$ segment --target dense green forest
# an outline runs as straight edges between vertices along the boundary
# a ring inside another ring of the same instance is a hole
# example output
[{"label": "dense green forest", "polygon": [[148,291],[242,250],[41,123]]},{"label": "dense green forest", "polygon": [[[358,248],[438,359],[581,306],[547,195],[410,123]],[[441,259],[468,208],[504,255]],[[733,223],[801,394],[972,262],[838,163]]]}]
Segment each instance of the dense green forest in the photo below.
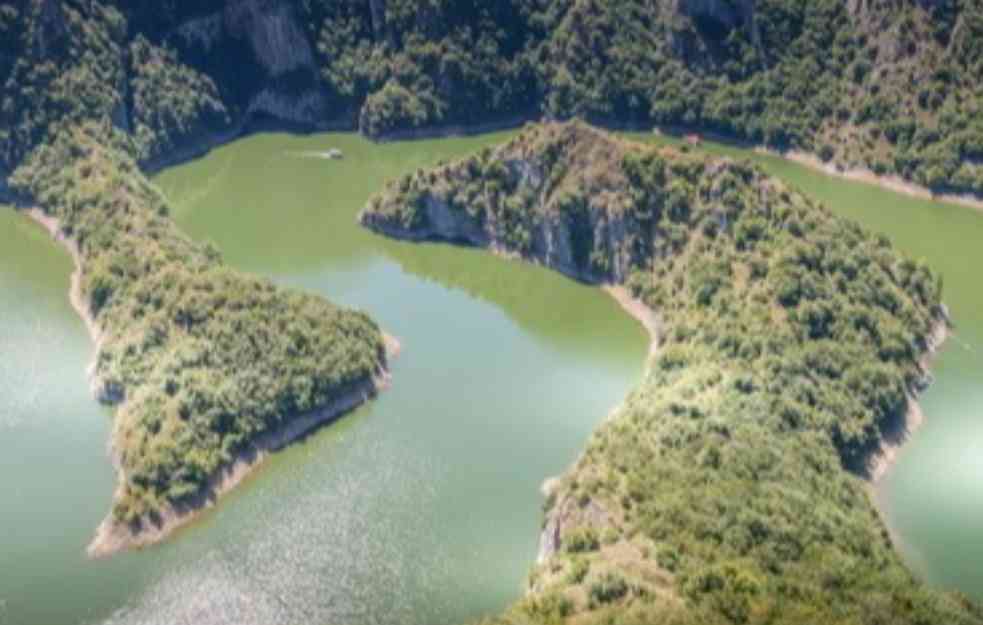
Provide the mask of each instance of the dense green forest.
[{"label": "dense green forest", "polygon": [[14,187],[59,221],[60,231],[78,251],[83,304],[101,333],[94,375],[101,398],[120,405],[115,417],[112,442],[119,459],[123,490],[117,493],[113,512],[116,520],[137,526],[198,494],[210,478],[263,433],[275,430],[300,414],[324,408],[348,392],[371,394],[373,378],[381,374],[386,359],[381,332],[366,315],[336,308],[321,298],[276,287],[266,280],[243,275],[224,265],[215,246],[194,242],[175,227],[162,194],[146,180],[120,145],[128,142],[108,126],[88,124],[61,131],[56,140],[35,150],[12,177]]},{"label": "dense green forest", "polygon": [[893,173],[938,190],[983,190],[983,85],[983,8],[977,0],[719,0],[700,2],[621,0],[301,0],[255,1],[32,0],[0,3],[0,166],[10,171],[26,153],[68,120],[110,118],[132,136],[139,160],[153,159],[263,113],[311,127],[346,126],[376,137],[408,130],[543,116],[558,118],[581,116],[602,124],[667,125],[701,128],[780,148],[804,150],[845,167],[866,167],[878,173]]},{"label": "dense green forest", "polygon": [[901,255],[885,238],[869,233],[747,164],[705,158],[624,141],[580,123],[533,126],[502,147],[398,180],[371,201],[361,219],[371,227],[394,236],[459,240],[536,260],[592,282],[619,280],[660,315],[660,351],[643,383],[598,431],[547,502],[546,534],[556,533],[552,554],[531,576],[532,592],[501,619],[507,622],[732,623],[978,623],[983,612],[961,597],[928,590],[905,569],[868,495],[862,473],[887,431],[903,414],[926,373],[920,362],[943,321],[940,280],[925,266]]}]

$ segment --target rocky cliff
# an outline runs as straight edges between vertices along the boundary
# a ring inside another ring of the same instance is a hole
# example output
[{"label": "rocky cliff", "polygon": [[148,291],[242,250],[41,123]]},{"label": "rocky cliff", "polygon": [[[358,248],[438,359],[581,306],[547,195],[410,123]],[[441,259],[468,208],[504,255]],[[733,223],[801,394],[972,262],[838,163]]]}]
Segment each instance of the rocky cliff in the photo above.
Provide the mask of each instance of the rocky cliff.
[{"label": "rocky cliff", "polygon": [[[265,115],[290,123],[316,128],[329,123],[327,95],[320,81],[312,43],[296,3],[288,0],[226,0],[224,6],[182,22],[161,34],[162,41],[177,50],[182,60],[218,78],[227,102],[231,102],[241,118],[257,115]],[[234,59],[234,68],[229,66],[229,59]]]},{"label": "rocky cliff", "polygon": [[[391,191],[406,191],[412,198],[412,204],[388,204],[385,195],[360,214],[362,224],[392,236],[414,239],[437,239],[460,242],[539,262],[568,276],[586,282],[625,282],[632,267],[642,263],[658,236],[649,218],[635,213],[622,200],[619,189],[628,183],[618,167],[631,145],[607,139],[601,141],[598,132],[584,125],[547,127],[535,143],[521,137],[492,151],[426,174],[398,182]],[[596,192],[585,198],[573,197],[571,184],[588,183]],[[556,162],[561,148],[575,142],[579,152],[562,163]],[[427,180],[439,179],[442,183],[428,187]],[[544,149],[539,140],[553,145]]]}]

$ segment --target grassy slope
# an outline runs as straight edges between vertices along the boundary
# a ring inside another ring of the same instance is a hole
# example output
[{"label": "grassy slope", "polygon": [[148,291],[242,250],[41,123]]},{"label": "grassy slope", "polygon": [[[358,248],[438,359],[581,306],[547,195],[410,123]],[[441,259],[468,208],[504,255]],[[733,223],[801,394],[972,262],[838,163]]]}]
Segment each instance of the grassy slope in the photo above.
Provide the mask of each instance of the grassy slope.
[{"label": "grassy slope", "polygon": [[[559,550],[531,575],[532,593],[501,618],[507,622],[618,622],[795,623],[974,623],[983,620],[980,610],[961,598],[928,590],[906,571],[869,499],[865,482],[844,467],[860,468],[879,443],[882,429],[900,417],[924,374],[919,361],[940,315],[940,286],[928,269],[903,257],[885,241],[840,218],[746,164],[700,158],[625,142],[580,124],[534,126],[499,149],[398,181],[371,202],[364,221],[393,234],[408,236],[426,229],[432,204],[444,203],[462,223],[482,223],[495,245],[543,261],[534,242],[545,224],[565,223],[572,246],[586,239],[591,252],[580,256],[584,273],[605,280],[623,252],[633,258],[628,286],[659,313],[664,327],[661,348],[651,373],[615,417],[596,431],[583,455],[549,498],[548,532],[558,525]],[[628,217],[633,226],[613,249],[607,229]]]},{"label": "grassy slope", "polygon": [[165,200],[114,142],[112,131],[95,125],[85,125],[61,134],[55,142],[37,149],[13,177],[14,185],[59,221],[62,233],[79,249],[83,301],[102,334],[94,374],[104,397],[122,402],[115,419],[113,441],[124,481],[112,510],[118,522],[139,523],[197,494],[209,478],[260,434],[277,429],[299,414],[322,408],[345,393],[372,381],[386,364],[382,336],[376,325],[364,314],[342,310],[317,297],[276,287],[266,280],[243,275],[225,266],[214,247],[194,242],[178,230],[168,216]]}]

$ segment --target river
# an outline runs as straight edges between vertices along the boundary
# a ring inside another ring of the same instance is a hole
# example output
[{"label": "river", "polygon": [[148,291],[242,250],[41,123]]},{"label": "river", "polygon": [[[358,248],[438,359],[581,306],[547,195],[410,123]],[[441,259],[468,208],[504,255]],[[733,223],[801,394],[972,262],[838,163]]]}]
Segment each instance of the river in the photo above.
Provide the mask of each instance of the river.
[{"label": "river", "polygon": [[[214,240],[232,265],[367,311],[404,344],[393,366],[394,385],[377,400],[278,455],[199,522],[162,546],[97,562],[85,560],[84,547],[109,505],[114,478],[106,456],[110,412],[93,403],[84,374],[93,348],[66,298],[71,261],[36,225],[10,211],[0,210],[0,470],[0,624],[151,623],[429,623],[458,623],[500,610],[521,593],[523,580],[535,557],[541,513],[540,482],[571,464],[592,429],[640,379],[647,340],[643,329],[604,294],[538,267],[502,260],[484,252],[434,244],[419,245],[386,240],[357,227],[354,215],[385,179],[501,141],[505,135],[375,145],[353,135],[294,136],[268,133],[243,139],[158,176],[181,226],[197,238]],[[946,276],[946,298],[958,328],[933,368],[937,379],[923,399],[927,419],[876,493],[912,567],[932,581],[983,598],[983,544],[974,525],[983,512],[983,361],[983,307],[974,268],[983,264],[983,216],[966,208],[915,200],[868,186],[833,179],[779,159],[738,151],[850,217],[889,234],[905,250],[927,259]],[[324,160],[312,154],[334,147],[344,151],[344,160]]]}]

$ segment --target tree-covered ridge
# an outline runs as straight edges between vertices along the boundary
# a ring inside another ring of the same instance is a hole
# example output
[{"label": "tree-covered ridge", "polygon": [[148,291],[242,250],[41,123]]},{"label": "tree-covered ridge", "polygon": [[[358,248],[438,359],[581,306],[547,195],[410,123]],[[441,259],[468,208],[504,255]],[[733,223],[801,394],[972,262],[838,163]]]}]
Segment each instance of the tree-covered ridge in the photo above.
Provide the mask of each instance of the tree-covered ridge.
[{"label": "tree-covered ridge", "polygon": [[129,143],[105,126],[88,125],[60,133],[56,140],[37,149],[13,176],[14,186],[58,220],[62,234],[78,249],[83,303],[101,334],[94,374],[102,399],[121,404],[114,422],[113,446],[119,460],[124,489],[113,504],[116,520],[137,524],[199,493],[209,478],[264,432],[275,431],[303,413],[325,408],[348,392],[364,392],[385,365],[385,353],[380,329],[365,314],[339,309],[319,297],[277,287],[266,280],[243,275],[224,265],[215,247],[194,242],[179,231],[169,217],[166,202],[121,148]]},{"label": "tree-covered ridge", "polygon": [[321,0],[313,2],[306,18],[316,36],[319,66],[324,82],[335,99],[359,107],[358,128],[371,137],[394,131],[448,123],[477,124],[492,118],[534,112],[538,97],[536,77],[527,56],[541,36],[531,25],[537,3],[470,0],[463,2],[330,2]]},{"label": "tree-covered ridge", "polygon": [[129,46],[131,114],[133,126],[130,130],[138,157],[140,161],[169,154],[180,147],[196,132],[205,133],[223,128],[230,123],[229,114],[212,79],[179,62],[174,50],[152,44],[139,34]]},{"label": "tree-covered ridge", "polygon": [[[135,132],[141,159],[164,154],[206,130],[220,130],[249,117],[254,97],[295,122],[298,115],[310,125],[348,125],[374,137],[404,130],[525,117],[585,117],[599,123],[681,125],[712,130],[757,143],[802,150],[847,167],[863,166],[881,174],[893,173],[935,189],[983,191],[983,85],[983,8],[977,0],[700,0],[496,0],[489,2],[437,0],[218,0],[154,3],[143,0],[8,0],[0,4],[0,166],[9,169],[65,120],[114,118],[117,126]],[[291,19],[301,40],[286,46],[270,33]],[[316,95],[317,107],[290,106]],[[279,73],[278,61],[296,68]]]},{"label": "tree-covered ridge", "polygon": [[925,375],[921,362],[944,318],[939,280],[923,265],[904,257],[889,244],[748,165],[630,143],[577,123],[533,127],[500,148],[396,181],[368,205],[362,222],[395,236],[453,238],[517,253],[586,279],[622,281],[661,317],[660,349],[643,384],[593,436],[585,453],[550,495],[544,533],[549,557],[531,576],[532,593],[502,617],[502,622],[781,623],[980,623],[983,613],[966,599],[928,589],[906,570],[870,500],[865,481],[856,475],[902,415]]},{"label": "tree-covered ridge", "polygon": [[125,18],[108,3],[67,3],[59,7],[58,19],[51,19],[52,4],[33,0],[28,2],[5,2],[0,5],[0,74],[3,86],[0,101],[0,168],[10,171],[19,164],[29,151],[62,128],[84,120],[112,118],[123,106],[122,86],[125,76],[121,55],[127,36]]},{"label": "tree-covered ridge", "polygon": [[333,94],[360,108],[359,129],[372,136],[405,128],[477,121],[538,112],[557,119],[580,115],[604,123],[668,124],[701,127],[772,146],[805,150],[848,167],[863,166],[880,173],[894,173],[934,188],[955,187],[983,192],[983,124],[980,120],[983,66],[983,8],[974,0],[850,2],[842,0],[776,0],[697,2],[618,0],[500,0],[488,3],[433,2],[429,0],[388,0],[384,2],[311,2],[308,19],[317,37],[322,77]]}]

